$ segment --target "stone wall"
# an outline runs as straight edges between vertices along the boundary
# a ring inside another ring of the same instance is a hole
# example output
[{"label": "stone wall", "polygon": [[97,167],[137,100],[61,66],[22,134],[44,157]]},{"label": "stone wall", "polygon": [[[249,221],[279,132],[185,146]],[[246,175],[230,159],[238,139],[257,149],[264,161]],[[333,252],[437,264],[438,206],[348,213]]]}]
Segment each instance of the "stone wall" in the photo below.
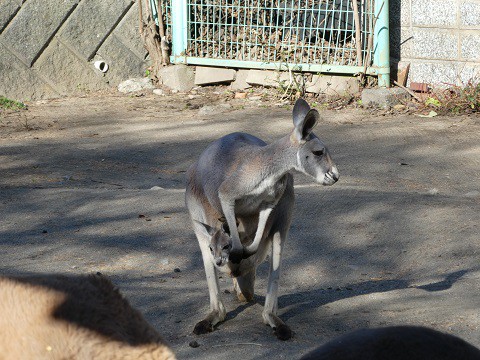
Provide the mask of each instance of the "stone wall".
[{"label": "stone wall", "polygon": [[480,0],[390,0],[391,58],[393,65],[399,62],[400,68],[410,62],[410,70],[409,77],[410,81],[421,82],[437,85],[448,83],[453,84],[465,83],[469,80],[476,78],[480,82]]},{"label": "stone wall", "polygon": [[[145,61],[146,53],[138,32],[138,13],[137,2],[125,0],[7,0],[0,2],[0,95],[23,101],[32,99],[51,98],[69,94],[78,94],[113,87],[123,80],[144,75],[147,66]],[[107,72],[103,73],[94,67],[95,60],[104,60],[109,67]]]}]

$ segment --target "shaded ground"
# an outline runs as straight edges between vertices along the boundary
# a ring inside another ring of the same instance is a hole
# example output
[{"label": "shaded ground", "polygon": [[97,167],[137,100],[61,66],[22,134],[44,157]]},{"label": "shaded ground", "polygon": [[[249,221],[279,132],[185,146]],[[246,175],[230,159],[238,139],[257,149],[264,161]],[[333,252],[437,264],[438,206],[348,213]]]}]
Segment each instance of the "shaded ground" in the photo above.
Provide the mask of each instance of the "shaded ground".
[{"label": "shaded ground", "polygon": [[[0,122],[0,273],[45,272],[81,273],[99,271],[111,277],[129,299],[168,340],[180,358],[209,359],[213,357],[235,359],[294,358],[340,334],[356,328],[396,324],[419,324],[456,334],[480,347],[480,266],[479,233],[480,213],[480,119],[476,117],[438,117],[427,119],[413,116],[379,117],[357,109],[321,112],[325,121],[317,126],[315,133],[328,144],[342,177],[334,187],[318,187],[301,175],[296,175],[296,211],[284,257],[279,304],[281,315],[296,333],[293,340],[280,343],[260,320],[266,285],[266,265],[259,270],[256,303],[239,304],[232,292],[224,294],[230,318],[211,334],[198,337],[191,334],[194,325],[208,310],[208,295],[200,254],[183,202],[183,173],[210,141],[232,131],[246,131],[271,142],[291,129],[291,109],[259,101],[235,100],[200,117],[200,106],[225,102],[220,94],[190,98],[179,94],[168,97],[97,96],[30,103],[28,111],[3,113]],[[231,280],[222,278],[222,289],[231,290]],[[192,348],[187,344],[196,339],[201,347]]]}]

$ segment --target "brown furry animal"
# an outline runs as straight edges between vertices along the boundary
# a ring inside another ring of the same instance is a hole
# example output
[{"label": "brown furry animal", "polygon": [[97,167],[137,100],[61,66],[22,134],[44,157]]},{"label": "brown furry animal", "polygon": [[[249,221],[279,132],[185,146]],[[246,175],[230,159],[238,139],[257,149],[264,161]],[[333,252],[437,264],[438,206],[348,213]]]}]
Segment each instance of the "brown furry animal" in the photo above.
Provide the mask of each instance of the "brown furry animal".
[{"label": "brown furry animal", "polygon": [[394,326],[381,328],[358,330],[339,337],[333,340],[304,356],[299,360],[431,360],[480,360],[480,350],[460,338],[425,327],[415,326]]},{"label": "brown furry animal", "polygon": [[98,273],[97,275],[81,276],[46,275],[33,275],[18,277],[0,277],[0,360],[37,359],[83,359],[87,360],[126,359],[136,359],[174,360],[175,356],[155,329],[147,323],[139,311],[133,308],[107,278]]}]

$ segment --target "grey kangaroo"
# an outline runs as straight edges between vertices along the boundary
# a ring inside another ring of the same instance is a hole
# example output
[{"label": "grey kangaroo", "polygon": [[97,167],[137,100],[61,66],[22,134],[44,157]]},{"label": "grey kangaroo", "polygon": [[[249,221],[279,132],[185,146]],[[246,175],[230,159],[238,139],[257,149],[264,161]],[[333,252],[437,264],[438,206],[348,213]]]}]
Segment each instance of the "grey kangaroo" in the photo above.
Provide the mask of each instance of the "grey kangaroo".
[{"label": "grey kangaroo", "polygon": [[480,360],[480,350],[460,338],[424,327],[416,326],[393,326],[384,328],[368,329],[362,329],[339,337],[329,342],[301,358],[300,360],[425,360]]},{"label": "grey kangaroo", "polygon": [[332,185],[339,179],[339,173],[325,145],[312,131],[320,116],[316,109],[311,109],[304,99],[298,99],[293,108],[294,131],[268,145],[259,138],[243,133],[233,133],[220,138],[209,145],[196,162],[188,170],[186,176],[186,203],[201,250],[206,274],[210,298],[210,312],[204,320],[197,323],[193,332],[200,334],[212,331],[214,326],[225,319],[226,311],[220,296],[218,280],[218,269],[209,248],[211,235],[206,227],[215,228],[219,220],[226,222],[230,230],[231,244],[229,255],[230,269],[239,298],[248,301],[253,300],[256,267],[270,254],[269,276],[263,316],[264,322],[274,328],[278,339],[287,340],[292,336],[291,330],[277,315],[277,303],[281,256],[290,225],[294,203],[293,177],[291,171],[296,170],[312,177],[321,185]]}]

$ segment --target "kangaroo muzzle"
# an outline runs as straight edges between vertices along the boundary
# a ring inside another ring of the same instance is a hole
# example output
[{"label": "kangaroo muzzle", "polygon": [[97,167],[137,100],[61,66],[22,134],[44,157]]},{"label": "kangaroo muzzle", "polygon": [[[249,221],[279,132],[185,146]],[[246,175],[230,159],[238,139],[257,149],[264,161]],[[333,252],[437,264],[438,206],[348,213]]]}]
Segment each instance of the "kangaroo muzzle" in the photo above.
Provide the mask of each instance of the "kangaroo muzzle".
[{"label": "kangaroo muzzle", "polygon": [[335,184],[338,180],[339,178],[339,174],[338,170],[336,166],[332,166],[332,168],[324,175],[323,184],[324,185],[331,185]]}]

